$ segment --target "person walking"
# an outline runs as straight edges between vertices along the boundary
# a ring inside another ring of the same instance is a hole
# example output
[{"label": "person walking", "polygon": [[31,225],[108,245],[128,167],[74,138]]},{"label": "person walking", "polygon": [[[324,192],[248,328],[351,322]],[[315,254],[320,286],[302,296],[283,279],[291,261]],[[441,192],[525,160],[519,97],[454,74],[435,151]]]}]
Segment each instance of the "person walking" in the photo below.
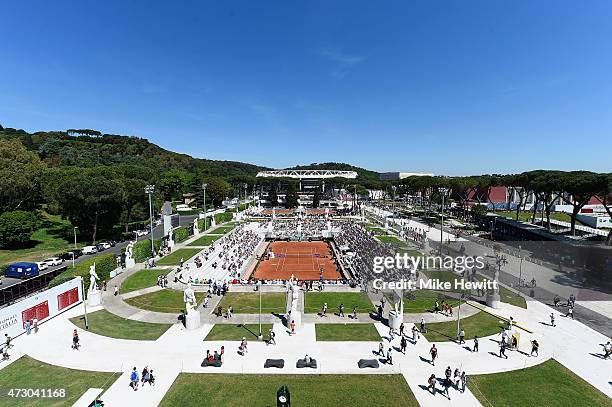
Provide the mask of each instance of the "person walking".
[{"label": "person walking", "polygon": [[570,306],[568,309],[568,311],[566,315],[566,317],[571,317],[573,321],[574,317],[573,308],[573,306]]},{"label": "person walking", "polygon": [[327,303],[324,303],[322,308],[322,312],[321,316],[324,317],[326,316],[326,314],[328,307]]},{"label": "person walking", "polygon": [[394,331],[392,327],[390,327],[389,330],[388,338],[389,342],[392,342],[394,338]]},{"label": "person walking", "polygon": [[436,393],[436,379],[435,374],[431,374],[429,378],[428,379],[428,389],[434,396]]},{"label": "person walking", "polygon": [[532,348],[531,351],[530,356],[533,356],[534,352],[536,357],[538,356],[539,348],[539,343],[535,339],[531,341]]},{"label": "person walking", "polygon": [[117,285],[115,285],[114,288],[114,296],[117,296],[118,294],[118,290],[119,292]]},{"label": "person walking", "polygon": [[31,331],[31,322],[28,318],[28,320],[26,320],[25,327],[26,335],[30,335]]},{"label": "person walking", "polygon": [[382,340],[379,344],[379,348],[378,353],[380,356],[384,356],[384,346]]},{"label": "person walking", "polygon": [[80,346],[79,339],[79,337],[76,329],[73,330],[72,340],[73,344],[72,345],[72,349],[78,350]]},{"label": "person walking", "polygon": [[412,340],[416,345],[417,339],[420,339],[419,329],[415,326],[417,325],[413,325],[412,330]]},{"label": "person walking", "polygon": [[352,312],[352,316],[353,320],[357,320],[357,308],[358,307],[354,306]]},{"label": "person walking", "polygon": [[554,313],[551,313],[550,316],[550,324],[552,327],[556,327],[555,320],[555,318]]},{"label": "person walking", "polygon": [[400,325],[399,330],[399,335],[403,337],[404,335],[404,331],[405,327],[403,321]]},{"label": "person walking", "polygon": [[609,340],[604,346],[603,344],[604,350],[604,359],[609,359],[612,354],[612,344]]},{"label": "person walking", "polygon": [[435,360],[437,356],[438,352],[437,348],[436,348],[435,344],[433,344],[430,350],[431,359],[431,363],[434,367],[435,365]]},{"label": "person walking", "polygon": [[270,328],[269,333],[269,338],[268,344],[272,344],[276,345],[275,338],[275,333],[273,329],[274,328]]},{"label": "person walking", "polygon": [[387,351],[387,355],[386,360],[387,364],[393,365],[392,364],[392,349],[390,346]]},{"label": "person walking", "polygon": [[424,318],[422,316],[420,323],[420,332],[424,334],[425,332],[426,334],[426,330]]},{"label": "person walking", "polygon": [[33,320],[33,327],[34,333],[37,333],[38,331],[38,320],[39,319],[35,318]]},{"label": "person walking", "polygon": [[503,357],[507,359],[508,359],[508,357],[505,352],[506,350],[506,345],[507,347],[505,340],[502,340],[500,343],[499,358]]},{"label": "person walking", "polygon": [[345,317],[344,310],[344,306],[342,302],[339,306],[339,311],[338,315],[341,317]]},{"label": "person walking", "polygon": [[207,295],[204,299],[203,306],[203,308],[207,308],[209,302],[209,298]]},{"label": "person walking", "polygon": [[477,336],[474,337],[474,342],[472,352],[478,352],[479,350],[479,341]]},{"label": "person walking", "polygon": [[293,319],[290,324],[290,329],[291,331],[290,335],[294,335],[295,333],[295,322]]},{"label": "person walking", "polygon": [[465,332],[463,328],[461,328],[461,329],[458,336],[459,342],[459,344],[464,344],[465,342]]},{"label": "person walking", "polygon": [[406,354],[407,344],[407,339],[403,336],[401,336],[400,344],[401,350],[403,354]]},{"label": "person walking", "polygon": [[467,385],[468,379],[468,377],[465,371],[463,371],[460,378],[461,384],[461,392],[464,393]]},{"label": "person walking", "polygon": [[134,367],[130,375],[130,386],[132,387],[134,391],[137,391],[139,382],[139,378],[138,373],[136,367]]}]

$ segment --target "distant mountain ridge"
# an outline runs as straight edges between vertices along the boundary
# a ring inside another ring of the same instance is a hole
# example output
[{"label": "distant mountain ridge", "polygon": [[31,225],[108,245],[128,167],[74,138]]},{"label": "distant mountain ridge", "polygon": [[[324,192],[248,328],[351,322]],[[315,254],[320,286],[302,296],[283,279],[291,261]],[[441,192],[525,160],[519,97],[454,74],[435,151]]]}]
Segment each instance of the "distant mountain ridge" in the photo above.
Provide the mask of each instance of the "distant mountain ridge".
[{"label": "distant mountain ridge", "polygon": [[[30,150],[35,152],[48,166],[55,167],[68,166],[89,167],[125,164],[142,165],[161,172],[170,169],[178,169],[214,177],[248,176],[253,178],[259,171],[272,169],[270,168],[244,162],[205,159],[167,150],[144,138],[103,133],[89,129],[70,129],[66,131],[44,131],[29,133],[24,130],[0,127],[0,138],[18,139]],[[296,166],[292,169],[328,169],[354,171],[358,172],[358,180],[364,182],[377,182],[379,173],[344,163],[327,162]]]}]

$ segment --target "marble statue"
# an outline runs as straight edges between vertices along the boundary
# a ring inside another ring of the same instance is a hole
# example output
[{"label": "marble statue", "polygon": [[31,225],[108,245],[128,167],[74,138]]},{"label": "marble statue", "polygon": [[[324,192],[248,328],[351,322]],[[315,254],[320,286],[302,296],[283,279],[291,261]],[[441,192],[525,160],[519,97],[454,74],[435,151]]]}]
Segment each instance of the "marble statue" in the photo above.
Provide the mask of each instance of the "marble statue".
[{"label": "marble statue", "polygon": [[90,282],[89,291],[92,292],[97,290],[97,286],[96,282],[100,279],[99,278],[96,272],[96,265],[94,261],[94,264],[90,266],[89,275],[90,273]]},{"label": "marble statue", "polygon": [[133,259],[133,253],[134,243],[133,241],[129,241],[131,242],[126,246],[125,255],[126,260],[131,259]]},{"label": "marble statue", "polygon": [[184,291],[183,299],[184,299],[187,314],[194,311],[197,305],[197,303],[194,290],[191,288],[191,284],[189,283]]}]

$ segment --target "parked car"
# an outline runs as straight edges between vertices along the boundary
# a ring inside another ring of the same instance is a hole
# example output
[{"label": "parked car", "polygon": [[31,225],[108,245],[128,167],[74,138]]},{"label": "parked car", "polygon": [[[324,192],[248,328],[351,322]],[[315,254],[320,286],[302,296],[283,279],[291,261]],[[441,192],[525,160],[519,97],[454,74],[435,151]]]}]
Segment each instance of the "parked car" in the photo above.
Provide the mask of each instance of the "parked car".
[{"label": "parked car", "polygon": [[140,237],[144,236],[148,234],[148,231],[144,230],[138,230],[134,231],[134,232],[136,236],[136,237]]},{"label": "parked car", "polygon": [[105,243],[107,243],[111,246],[109,247],[115,247],[117,242],[114,240],[110,240]]},{"label": "parked car", "polygon": [[36,264],[38,267],[38,268],[40,271],[48,269],[48,265],[43,261],[44,262],[36,262]]},{"label": "parked car", "polygon": [[62,258],[56,257],[52,257],[47,259],[46,260],[45,258],[44,263],[52,267],[61,265],[64,261]]},{"label": "parked car", "polygon": [[83,255],[89,255],[94,254],[98,252],[98,250],[96,246],[84,246],[82,250]]},{"label": "parked car", "polygon": [[37,263],[25,262],[18,262],[10,265],[5,269],[4,275],[7,277],[20,278],[24,278],[31,277],[39,275],[39,269]]},{"label": "parked car", "polygon": [[98,252],[101,252],[107,249],[107,247],[102,243],[100,243],[96,245],[95,246]]},{"label": "parked car", "polygon": [[75,259],[80,257],[83,255],[83,251],[80,249],[74,249],[62,254],[60,257],[64,260],[72,260],[73,258]]}]

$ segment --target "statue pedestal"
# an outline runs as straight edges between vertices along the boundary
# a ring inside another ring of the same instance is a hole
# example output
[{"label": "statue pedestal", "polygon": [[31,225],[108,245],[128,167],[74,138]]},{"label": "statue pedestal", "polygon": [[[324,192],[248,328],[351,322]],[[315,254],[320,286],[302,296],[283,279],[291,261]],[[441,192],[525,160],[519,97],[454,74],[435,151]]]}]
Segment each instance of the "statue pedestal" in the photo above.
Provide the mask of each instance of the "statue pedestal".
[{"label": "statue pedestal", "polygon": [[96,290],[94,291],[89,291],[87,297],[87,305],[92,307],[100,305],[102,303],[101,292],[100,290]]},{"label": "statue pedestal", "polygon": [[193,330],[199,328],[201,323],[200,318],[200,313],[197,311],[193,310],[185,314],[185,326],[187,330]]},{"label": "statue pedestal", "polygon": [[131,268],[135,266],[135,260],[132,258],[126,258],[125,260],[125,264],[126,268]]},{"label": "statue pedestal", "polygon": [[498,309],[502,307],[500,305],[501,303],[500,296],[498,292],[493,292],[486,295],[486,305],[494,309]]},{"label": "statue pedestal", "polygon": [[403,321],[403,315],[399,314],[394,311],[390,311],[389,314],[389,320],[388,318],[389,323],[389,327],[393,329],[394,330],[399,330],[401,325]]},{"label": "statue pedestal", "polygon": [[167,246],[171,249],[173,249],[175,245],[175,242],[171,239],[167,241]]},{"label": "statue pedestal", "polygon": [[293,310],[289,313],[285,315],[286,319],[286,325],[288,329],[290,329],[290,325],[293,320],[295,325],[295,329],[296,333],[301,327],[302,315],[298,310]]}]

